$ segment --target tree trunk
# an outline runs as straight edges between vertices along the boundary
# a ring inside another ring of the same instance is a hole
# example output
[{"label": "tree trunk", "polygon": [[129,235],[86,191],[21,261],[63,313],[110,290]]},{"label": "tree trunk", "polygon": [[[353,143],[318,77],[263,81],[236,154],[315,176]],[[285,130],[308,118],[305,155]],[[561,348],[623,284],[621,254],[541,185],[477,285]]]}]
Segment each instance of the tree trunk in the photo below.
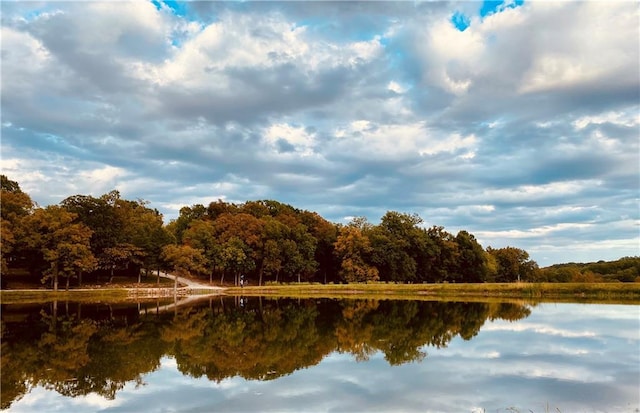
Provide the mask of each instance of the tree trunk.
[{"label": "tree trunk", "polygon": [[78,270],[78,286],[82,286],[82,275],[83,271],[82,270]]},{"label": "tree trunk", "polygon": [[142,283],[141,282],[141,272],[142,271],[138,270],[138,284]]},{"label": "tree trunk", "polygon": [[264,259],[262,259],[260,264],[258,272],[259,277],[259,286],[262,286],[263,272],[264,263]]},{"label": "tree trunk", "polygon": [[211,284],[213,283],[212,278],[213,280],[213,270],[212,270],[209,275],[209,283]]},{"label": "tree trunk", "polygon": [[110,274],[109,283],[112,283],[113,282],[114,274],[114,268],[112,267],[110,271]]},{"label": "tree trunk", "polygon": [[70,278],[71,278],[69,273],[66,277],[66,283],[65,290],[68,291],[69,291]]},{"label": "tree trunk", "polygon": [[58,262],[56,261],[54,265],[53,272],[53,288],[56,293],[58,290]]},{"label": "tree trunk", "polygon": [[160,270],[158,267],[157,272],[157,284],[161,283],[160,282]]},{"label": "tree trunk", "polygon": [[223,269],[222,273],[221,280],[220,284],[223,285],[224,281],[224,278],[225,272]]}]

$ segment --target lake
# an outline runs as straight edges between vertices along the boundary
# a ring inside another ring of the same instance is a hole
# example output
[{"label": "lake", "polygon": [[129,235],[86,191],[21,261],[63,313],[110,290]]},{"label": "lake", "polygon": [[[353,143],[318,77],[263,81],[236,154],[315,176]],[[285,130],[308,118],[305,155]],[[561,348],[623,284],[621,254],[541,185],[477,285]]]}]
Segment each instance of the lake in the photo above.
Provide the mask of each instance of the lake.
[{"label": "lake", "polygon": [[229,297],[208,299],[176,308],[169,302],[154,301],[128,304],[58,302],[34,305],[2,305],[1,408],[9,412],[250,412],[258,411],[297,412],[496,412],[638,412],[640,408],[640,306],[632,305],[496,302],[456,302],[318,299],[310,300]]}]

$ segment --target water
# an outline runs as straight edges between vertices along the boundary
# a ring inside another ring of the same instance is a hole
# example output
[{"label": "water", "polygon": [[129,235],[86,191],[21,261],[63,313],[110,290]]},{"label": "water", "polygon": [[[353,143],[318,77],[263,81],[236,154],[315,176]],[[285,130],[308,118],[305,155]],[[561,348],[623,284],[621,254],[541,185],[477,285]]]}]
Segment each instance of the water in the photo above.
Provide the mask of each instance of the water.
[{"label": "water", "polygon": [[640,410],[640,307],[629,305],[572,304],[465,303],[413,301],[251,299],[215,299],[176,309],[157,301],[138,304],[103,304],[52,303],[24,306],[2,305],[1,403],[8,412],[221,412],[288,411],[335,412],[407,411],[412,412],[557,412],[635,412]]}]

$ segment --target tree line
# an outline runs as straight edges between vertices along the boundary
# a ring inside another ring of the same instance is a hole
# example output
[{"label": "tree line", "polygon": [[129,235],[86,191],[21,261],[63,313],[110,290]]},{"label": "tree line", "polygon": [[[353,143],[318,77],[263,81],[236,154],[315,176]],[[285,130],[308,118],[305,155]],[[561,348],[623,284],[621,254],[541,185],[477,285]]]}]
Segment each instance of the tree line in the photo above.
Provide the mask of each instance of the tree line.
[{"label": "tree line", "polygon": [[115,274],[127,274],[139,280],[153,271],[166,271],[203,278],[213,282],[238,284],[242,277],[247,283],[261,285],[267,282],[405,282],[422,283],[449,282],[464,283],[531,281],[539,279],[540,269],[526,251],[515,247],[483,248],[472,234],[463,230],[453,235],[440,226],[424,227],[419,215],[388,211],[376,226],[360,216],[346,225],[329,222],[318,214],[272,200],[248,201],[239,205],[217,200],[206,206],[199,204],[183,207],[177,218],[165,225],[161,214],[144,200],[124,200],[116,190],[98,197],[87,195],[70,196],[57,205],[38,207],[16,182],[3,175],[1,185],[2,270],[23,266],[57,289],[60,282],[82,284],[83,277],[101,277],[112,281]]},{"label": "tree line", "polygon": [[640,282],[640,257],[623,257],[614,261],[607,261],[601,260],[597,262],[585,263],[571,263],[557,264],[541,269],[538,277],[540,281],[555,282]]}]

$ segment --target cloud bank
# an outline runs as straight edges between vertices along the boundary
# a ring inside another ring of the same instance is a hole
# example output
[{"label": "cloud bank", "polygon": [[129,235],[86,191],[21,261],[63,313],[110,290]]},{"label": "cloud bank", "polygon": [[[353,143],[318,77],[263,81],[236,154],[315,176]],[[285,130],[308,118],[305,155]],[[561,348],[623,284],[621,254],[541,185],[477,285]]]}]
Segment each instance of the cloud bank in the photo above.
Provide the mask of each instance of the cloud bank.
[{"label": "cloud bank", "polygon": [[117,188],[124,197],[146,199],[169,219],[176,217],[180,206],[215,201],[243,202],[250,199],[274,199],[317,212],[336,223],[350,216],[366,216],[375,223],[388,210],[419,213],[428,225],[444,225],[451,233],[463,228],[477,235],[483,246],[515,246],[526,249],[541,265],[566,261],[590,261],[638,254],[640,167],[640,52],[639,8],[635,2],[519,2],[490,7],[478,2],[204,2],[180,3],[146,2],[2,2],[1,35],[2,172],[15,180],[41,205],[54,204],[77,193],[98,195]]}]

